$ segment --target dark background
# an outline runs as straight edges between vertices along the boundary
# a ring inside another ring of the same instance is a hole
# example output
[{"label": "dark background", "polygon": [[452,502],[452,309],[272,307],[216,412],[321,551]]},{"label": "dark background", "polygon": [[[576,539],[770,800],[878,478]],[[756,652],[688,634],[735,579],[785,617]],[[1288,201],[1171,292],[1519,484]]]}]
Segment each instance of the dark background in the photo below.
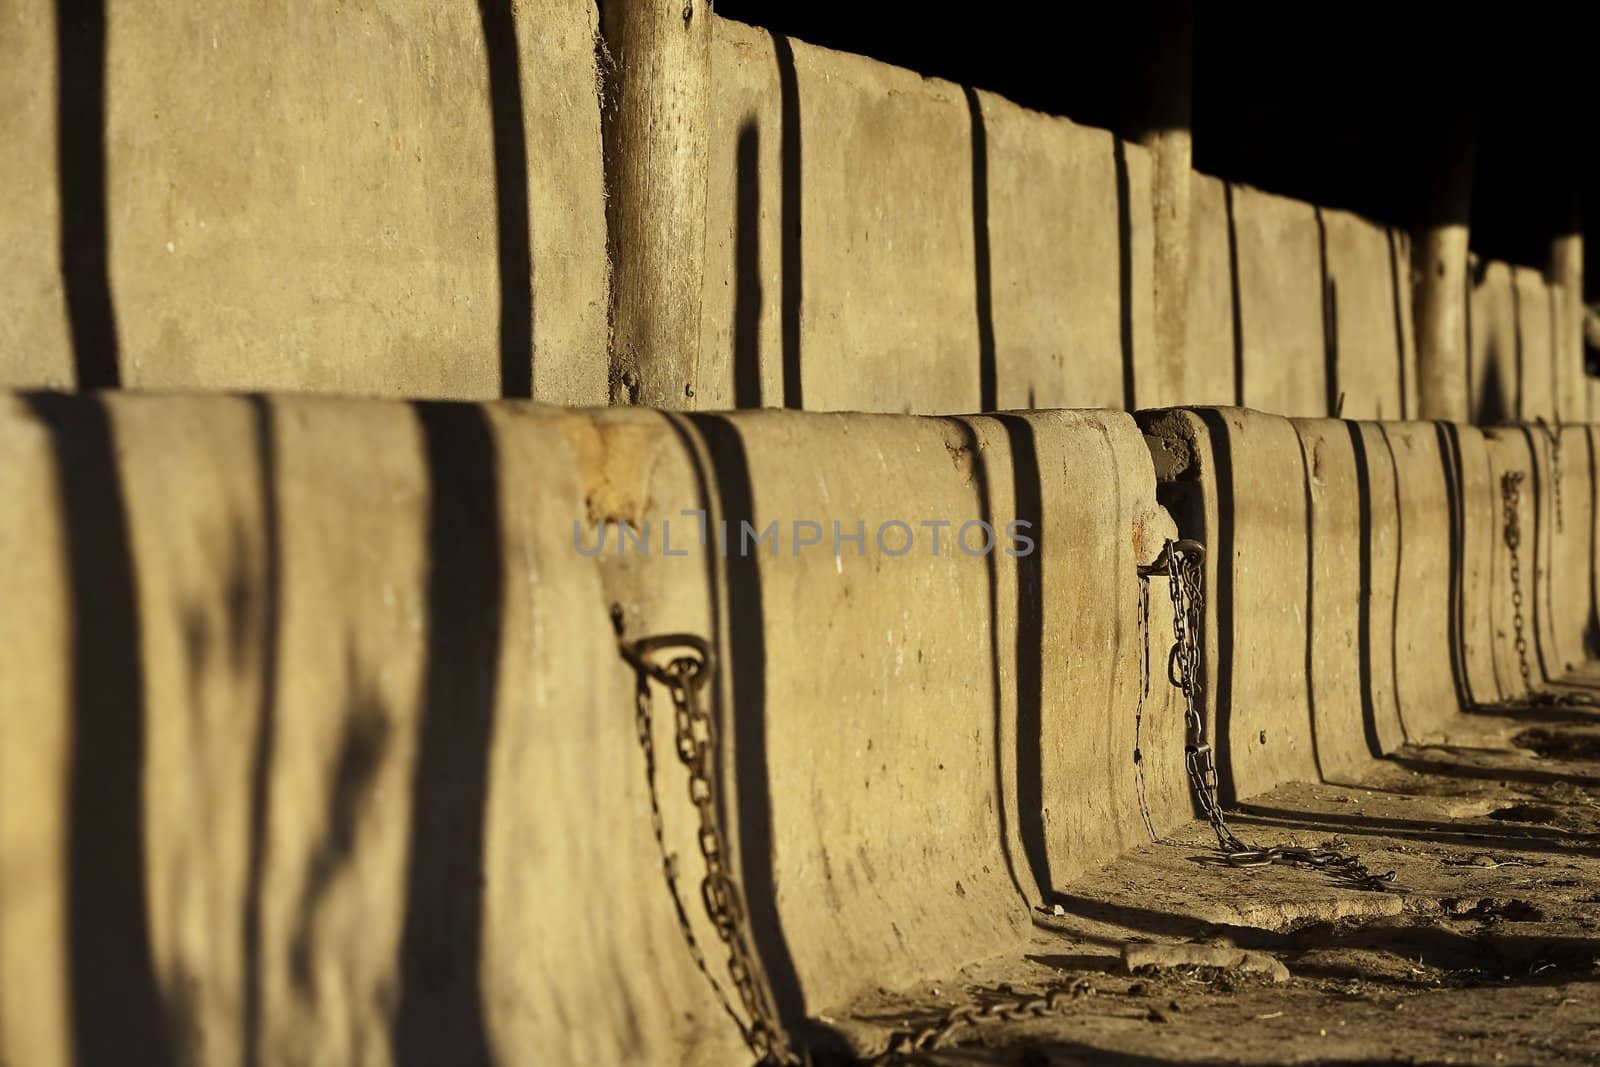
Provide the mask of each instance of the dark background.
[{"label": "dark background", "polygon": [[[1194,12],[1193,91],[1194,163],[1203,172],[1402,226],[1414,224],[1428,204],[1439,144],[1464,123],[1476,131],[1477,150],[1471,216],[1473,248],[1488,257],[1543,267],[1551,235],[1571,228],[1575,196],[1599,219],[1593,165],[1595,83],[1588,54],[1591,35],[1580,5],[1291,4],[1239,2],[1199,5]],[[804,40],[1001,94],[1022,105],[1136,138],[1149,123],[1151,67],[1161,62],[1157,43],[1173,3],[958,7],[900,2],[846,3],[829,0],[718,0],[717,13]],[[1594,298],[1600,261],[1586,254],[1586,287]]]}]

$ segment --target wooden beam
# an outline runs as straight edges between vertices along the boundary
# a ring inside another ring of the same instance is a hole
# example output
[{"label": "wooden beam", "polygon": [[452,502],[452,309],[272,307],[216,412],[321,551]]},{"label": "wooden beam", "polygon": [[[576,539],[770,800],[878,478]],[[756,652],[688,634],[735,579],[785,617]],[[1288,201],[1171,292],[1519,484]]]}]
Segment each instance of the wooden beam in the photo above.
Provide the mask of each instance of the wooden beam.
[{"label": "wooden beam", "polygon": [[1413,239],[1414,310],[1420,418],[1470,422],[1466,340],[1466,316],[1469,227],[1475,146],[1471,127],[1462,122],[1439,153],[1428,200]]},{"label": "wooden beam", "polygon": [[1191,244],[1193,49],[1194,9],[1190,0],[1176,0],[1154,8],[1155,37],[1144,68],[1142,94],[1146,105],[1132,136],[1152,152],[1153,166],[1154,309],[1157,377],[1156,389],[1140,399],[1144,406],[1173,405],[1186,400],[1186,344]]},{"label": "wooden beam", "polygon": [[609,377],[612,403],[677,408],[693,408],[698,385],[710,105],[711,6],[708,0],[609,0],[601,6],[602,60],[605,97],[602,104],[608,245],[611,268]]},{"label": "wooden beam", "polygon": [[1552,300],[1556,302],[1556,336],[1551,340],[1555,363],[1556,414],[1562,422],[1586,421],[1588,417],[1588,389],[1584,366],[1583,239],[1581,211],[1578,197],[1574,191],[1563,229],[1551,239],[1547,278]]}]

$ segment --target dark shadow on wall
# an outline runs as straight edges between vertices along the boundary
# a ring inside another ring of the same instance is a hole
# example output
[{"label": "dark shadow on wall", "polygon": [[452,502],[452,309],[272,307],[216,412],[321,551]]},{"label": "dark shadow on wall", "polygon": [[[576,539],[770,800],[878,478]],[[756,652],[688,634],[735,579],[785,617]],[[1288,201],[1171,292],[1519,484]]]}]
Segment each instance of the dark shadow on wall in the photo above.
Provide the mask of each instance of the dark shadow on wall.
[{"label": "dark shadow on wall", "polygon": [[533,345],[533,306],[528,161],[518,35],[512,0],[478,0],[487,60],[495,177],[500,315],[500,362],[501,396],[509,398],[532,397]]},{"label": "dark shadow on wall", "polygon": [[1527,418],[1525,388],[1527,381],[1524,364],[1524,342],[1520,292],[1515,271],[1513,270],[1509,286],[1511,299],[1513,329],[1515,393],[1515,410],[1518,423]]},{"label": "dark shadow on wall", "polygon": [[781,182],[780,199],[782,304],[781,309],[781,345],[783,380],[783,407],[801,410],[804,406],[801,357],[801,328],[803,301],[802,136],[797,74],[792,47],[785,36],[774,32],[772,36],[779,77],[781,116]]},{"label": "dark shadow on wall", "polygon": [[[1048,548],[1042,511],[1042,477],[1033,426],[1025,417],[999,414],[996,418],[1006,433],[1012,467],[1014,520],[1027,523],[1035,533],[1035,551],[1014,558],[1016,581],[1016,632],[1013,652],[1017,703],[1015,753],[1018,832],[1026,861],[1041,895],[1047,900],[1054,890],[1049,858],[1049,843],[1043,819],[1045,803],[1043,776],[1043,632],[1044,622],[1043,557]],[[1007,526],[997,515],[991,523],[999,537]]]},{"label": "dark shadow on wall", "polygon": [[[1402,420],[1411,417],[1412,409],[1409,398],[1409,386],[1407,368],[1407,347],[1405,341],[1405,326],[1401,291],[1400,258],[1396,233],[1394,227],[1384,227],[1388,246],[1391,288],[1390,298],[1393,317],[1400,409],[1397,417]],[[1467,349],[1470,357],[1470,341]],[[1468,376],[1469,384],[1471,379],[1469,368]]]},{"label": "dark shadow on wall", "polygon": [[374,782],[390,739],[390,716],[374,678],[365,676],[355,654],[354,636],[346,638],[345,703],[339,713],[340,739],[322,822],[323,832],[306,865],[295,909],[288,956],[290,976],[295,989],[306,1004],[314,1004],[319,994],[314,966],[318,914],[330,888],[355,856],[361,817],[372,797]]},{"label": "dark shadow on wall", "polygon": [[1317,542],[1315,520],[1316,509],[1312,491],[1313,479],[1313,461],[1307,451],[1304,437],[1296,427],[1296,438],[1302,461],[1302,480],[1305,515],[1304,535],[1306,550],[1306,559],[1304,575],[1304,613],[1306,633],[1304,644],[1303,669],[1305,676],[1310,738],[1314,765],[1320,780],[1329,780],[1322,760],[1320,740],[1318,736],[1318,698],[1315,667],[1316,633],[1315,568]]},{"label": "dark shadow on wall", "polygon": [[1224,182],[1224,196],[1227,233],[1228,265],[1230,281],[1232,340],[1233,346],[1234,406],[1245,406],[1245,367],[1239,256],[1234,199],[1234,188],[1232,182]]},{"label": "dark shadow on wall", "polygon": [[1324,382],[1326,413],[1331,419],[1342,416],[1343,395],[1340,388],[1337,304],[1337,287],[1329,272],[1326,224],[1322,207],[1314,205],[1314,217],[1317,228],[1324,360]]},{"label": "dark shadow on wall", "polygon": [[979,347],[979,381],[980,411],[989,412],[998,408],[995,330],[993,319],[989,207],[987,139],[981,103],[974,88],[963,87],[968,107],[971,127],[972,211],[974,247],[975,294]]},{"label": "dark shadow on wall", "polygon": [[1514,421],[1511,403],[1501,376],[1502,361],[1492,346],[1485,361],[1483,389],[1475,410],[1475,422],[1479,425],[1501,425]]},{"label": "dark shadow on wall", "polygon": [[1551,340],[1547,348],[1549,363],[1549,416],[1554,420],[1561,408],[1560,384],[1563,376],[1560,365],[1560,348],[1557,341],[1561,334],[1558,307],[1559,294],[1553,289],[1547,289],[1545,302],[1549,312],[1548,332],[1546,336]]},{"label": "dark shadow on wall", "polygon": [[1562,362],[1557,340],[1562,334],[1562,325],[1557,308],[1558,291],[1547,289],[1544,298],[1544,304],[1550,311],[1549,333],[1543,335],[1551,340],[1546,348],[1546,353],[1549,357],[1550,389],[1550,418],[1555,419],[1562,408]]},{"label": "dark shadow on wall", "polygon": [[[716,553],[707,552],[709,589],[725,591],[727,618],[719,618],[714,594],[712,598],[713,638],[724,650],[728,684],[717,687],[713,715],[724,753],[731,746],[737,809],[736,860],[743,886],[751,940],[762,965],[776,1014],[798,1047],[839,1048],[841,1040],[827,1024],[808,1018],[808,1008],[776,900],[775,837],[768,743],[766,617],[758,554],[730,550],[719,566]],[[705,491],[699,506],[726,522],[731,536],[744,522],[759,530],[746,448],[737,426],[723,415],[690,414],[686,421],[700,440],[710,469],[700,477]],[[702,454],[692,437],[677,420],[673,426],[691,455]],[[730,781],[719,751],[718,781]],[[725,808],[718,813],[723,826],[728,820]]]},{"label": "dark shadow on wall", "polygon": [[169,1035],[188,1029],[187,1020],[168,1019],[152,956],[147,883],[144,788],[146,713],[138,582],[130,539],[128,507],[118,468],[111,416],[101,399],[38,394],[28,397],[28,407],[50,437],[55,463],[69,612],[66,681],[71,746],[66,768],[66,947],[73,1061],[79,1065],[164,1064],[175,1061]]},{"label": "dark shadow on wall", "polygon": [[1600,468],[1596,466],[1595,427],[1589,426],[1583,429],[1586,447],[1590,493],[1588,560],[1595,561],[1591,567],[1590,582],[1589,611],[1584,633],[1583,652],[1586,658],[1600,658]]},{"label": "dark shadow on wall", "polygon": [[[987,623],[989,639],[991,722],[994,749],[994,792],[998,839],[1011,883],[1023,902],[1035,903],[1023,886],[1011,848],[1010,814],[1003,748],[1005,733],[999,624],[999,578],[996,554],[992,552],[985,556],[987,584]],[[964,419],[954,418],[948,423],[961,438],[961,449],[970,459],[978,513],[994,528],[1000,517],[995,513],[989,462],[973,425]],[[1040,892],[1047,893],[1050,887],[1041,885]],[[1019,728],[1017,746],[1021,745]]]},{"label": "dark shadow on wall", "polygon": [[430,498],[427,538],[426,658],[411,796],[404,911],[398,961],[401,984],[391,1035],[394,1060],[399,1065],[480,1064],[491,1060],[480,986],[489,749],[493,732],[502,637],[504,567],[500,534],[499,465],[493,433],[482,407],[420,402],[415,408],[423,440]]},{"label": "dark shadow on wall", "polygon": [[56,116],[60,267],[72,347],[76,387],[81,390],[119,388],[119,341],[109,273],[108,192],[105,136],[107,39],[105,0],[56,0],[57,112]]},{"label": "dark shadow on wall", "polygon": [[1137,411],[1136,382],[1133,335],[1132,286],[1131,194],[1125,142],[1121,137],[1113,137],[1113,155],[1117,203],[1119,311],[1119,324],[1123,382],[1123,408],[1127,411]]},{"label": "dark shadow on wall", "polygon": [[1475,365],[1473,295],[1480,282],[1484,265],[1481,261],[1474,265],[1469,256],[1469,269],[1464,272],[1462,301],[1464,344],[1464,357],[1468,411],[1468,422],[1482,426],[1484,422],[1480,415],[1480,397],[1476,395],[1476,372]]},{"label": "dark shadow on wall", "polygon": [[1399,617],[1402,581],[1405,573],[1406,549],[1405,516],[1400,485],[1399,464],[1387,424],[1378,427],[1394,476],[1392,483],[1392,504],[1395,515],[1396,564],[1393,582],[1393,594],[1390,599],[1391,613],[1389,632],[1390,672],[1394,687],[1395,714],[1403,741],[1409,741],[1410,735],[1406,724],[1399,669]]},{"label": "dark shadow on wall", "polygon": [[261,1061],[263,901],[271,793],[270,775],[277,737],[277,696],[281,599],[281,521],[278,488],[278,451],[271,403],[262,396],[249,397],[254,430],[261,509],[262,540],[260,574],[263,599],[260,615],[261,681],[251,759],[247,852],[241,937],[242,977],[241,1041],[244,1064],[253,1067]]},{"label": "dark shadow on wall", "polygon": [[1214,659],[1217,666],[1217,677],[1211,680],[1215,703],[1215,729],[1212,741],[1216,759],[1219,801],[1226,806],[1232,806],[1238,799],[1232,756],[1232,717],[1234,696],[1235,640],[1234,636],[1236,619],[1234,577],[1235,545],[1235,493],[1230,431],[1221,412],[1215,409],[1202,408],[1195,411],[1206,427],[1210,443],[1216,496],[1217,526],[1214,540],[1205,542],[1214,565],[1209,568],[1216,576],[1214,590],[1207,590],[1215,610],[1218,645]]},{"label": "dark shadow on wall", "polygon": [[1359,534],[1358,555],[1357,624],[1358,683],[1361,705],[1363,734],[1369,755],[1375,758],[1383,756],[1383,746],[1378,729],[1373,661],[1375,641],[1372,626],[1373,595],[1376,588],[1373,560],[1376,532],[1374,528],[1371,465],[1361,423],[1351,421],[1343,423],[1350,437],[1356,478],[1357,518]]},{"label": "dark shadow on wall", "polygon": [[756,408],[762,406],[760,327],[763,295],[760,256],[760,221],[759,133],[755,123],[746,121],[739,130],[736,151],[736,176],[733,351],[732,365],[735,407]]},{"label": "dark shadow on wall", "polygon": [[1447,629],[1452,683],[1458,705],[1465,708],[1475,705],[1466,660],[1465,616],[1465,549],[1466,517],[1465,470],[1459,427],[1450,422],[1436,421],[1434,426],[1447,509],[1448,539]]}]

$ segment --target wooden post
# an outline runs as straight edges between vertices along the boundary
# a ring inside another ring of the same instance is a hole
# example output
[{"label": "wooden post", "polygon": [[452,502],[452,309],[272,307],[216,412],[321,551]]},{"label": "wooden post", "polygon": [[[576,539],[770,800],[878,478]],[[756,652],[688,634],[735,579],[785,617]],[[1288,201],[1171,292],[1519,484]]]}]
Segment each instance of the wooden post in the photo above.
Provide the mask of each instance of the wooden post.
[{"label": "wooden post", "polygon": [[1151,151],[1153,159],[1154,314],[1158,380],[1148,398],[1139,398],[1148,406],[1182,403],[1186,396],[1186,344],[1189,279],[1191,265],[1190,212],[1192,175],[1193,5],[1187,0],[1160,5],[1157,37],[1145,68],[1146,110],[1133,137]]},{"label": "wooden post", "polygon": [[1584,365],[1583,239],[1579,196],[1574,191],[1562,228],[1552,239],[1547,277],[1552,300],[1556,302],[1556,335],[1552,340],[1555,363],[1556,414],[1562,422],[1586,421],[1588,414],[1588,390]]},{"label": "wooden post", "polygon": [[1466,342],[1466,298],[1470,209],[1475,147],[1471,128],[1463,122],[1438,158],[1430,196],[1413,241],[1414,309],[1420,418],[1466,422],[1470,420]]},{"label": "wooden post", "polygon": [[609,0],[601,5],[605,94],[602,111],[611,285],[610,298],[610,387],[612,403],[677,408],[693,407],[698,385],[710,105],[711,6],[708,0]]}]

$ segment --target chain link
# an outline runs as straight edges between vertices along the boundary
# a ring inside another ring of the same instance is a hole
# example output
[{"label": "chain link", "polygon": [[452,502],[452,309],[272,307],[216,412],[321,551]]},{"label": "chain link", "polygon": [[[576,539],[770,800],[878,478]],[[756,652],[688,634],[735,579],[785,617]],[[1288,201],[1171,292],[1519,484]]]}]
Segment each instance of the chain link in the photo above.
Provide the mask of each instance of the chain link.
[{"label": "chain link", "polygon": [[1528,649],[1527,626],[1524,613],[1525,599],[1521,583],[1520,549],[1522,535],[1520,519],[1520,487],[1526,476],[1523,471],[1507,471],[1502,477],[1503,540],[1508,550],[1510,590],[1513,620],[1513,640],[1518,659],[1518,667],[1523,687],[1523,696],[1519,699],[1509,699],[1497,704],[1484,705],[1487,710],[1535,706],[1598,706],[1593,694],[1577,692],[1558,693],[1535,689]]},{"label": "chain link", "polygon": [[[715,802],[716,730],[703,696],[714,675],[714,659],[707,641],[689,634],[658,635],[629,643],[621,638],[620,613],[615,611],[621,657],[636,671],[635,721],[637,738],[643,752],[654,834],[678,922],[691,956],[759,1064],[792,1067],[802,1062],[792,1051],[760,977],[759,963],[746,937],[744,897],[731,870]],[[749,1021],[739,1017],[722,985],[713,974],[693,930],[679,887],[676,860],[667,850],[656,780],[652,715],[652,681],[667,688],[673,703],[675,749],[688,774],[688,796],[698,816],[697,840],[704,868],[700,897],[707,916],[727,950],[726,970]]]},{"label": "chain link", "polygon": [[1174,615],[1174,644],[1169,656],[1168,681],[1183,693],[1186,730],[1185,767],[1193,795],[1228,862],[1239,869],[1279,864],[1316,871],[1355,888],[1371,891],[1392,889],[1396,872],[1373,873],[1355,855],[1333,847],[1259,846],[1243,841],[1228,824],[1218,796],[1217,773],[1213,751],[1206,739],[1204,718],[1203,663],[1198,636],[1204,623],[1203,545],[1193,540],[1168,541],[1154,565],[1139,568],[1142,582],[1165,571],[1169,581]]},{"label": "chain link", "polygon": [[1552,502],[1556,532],[1564,532],[1564,519],[1562,493],[1563,474],[1561,425],[1559,419],[1553,425],[1541,416],[1537,420],[1538,424],[1545,432],[1550,442],[1551,464]]},{"label": "chain link", "polygon": [[884,1067],[905,1062],[918,1054],[931,1052],[949,1044],[956,1033],[966,1028],[997,1022],[1021,1022],[1059,1016],[1075,1001],[1094,994],[1095,990],[1088,978],[1079,978],[1067,985],[1038,995],[980,1003],[967,1003],[953,1007],[935,1022],[918,1029],[894,1033],[887,1050],[862,1062],[865,1067]]},{"label": "chain link", "polygon": [[1525,693],[1531,697],[1534,691],[1529,658],[1524,611],[1524,596],[1521,583],[1520,558],[1521,529],[1520,524],[1520,488],[1525,476],[1523,471],[1508,471],[1502,477],[1503,538],[1509,554],[1510,595],[1513,613],[1514,646],[1518,656],[1518,665]]}]

